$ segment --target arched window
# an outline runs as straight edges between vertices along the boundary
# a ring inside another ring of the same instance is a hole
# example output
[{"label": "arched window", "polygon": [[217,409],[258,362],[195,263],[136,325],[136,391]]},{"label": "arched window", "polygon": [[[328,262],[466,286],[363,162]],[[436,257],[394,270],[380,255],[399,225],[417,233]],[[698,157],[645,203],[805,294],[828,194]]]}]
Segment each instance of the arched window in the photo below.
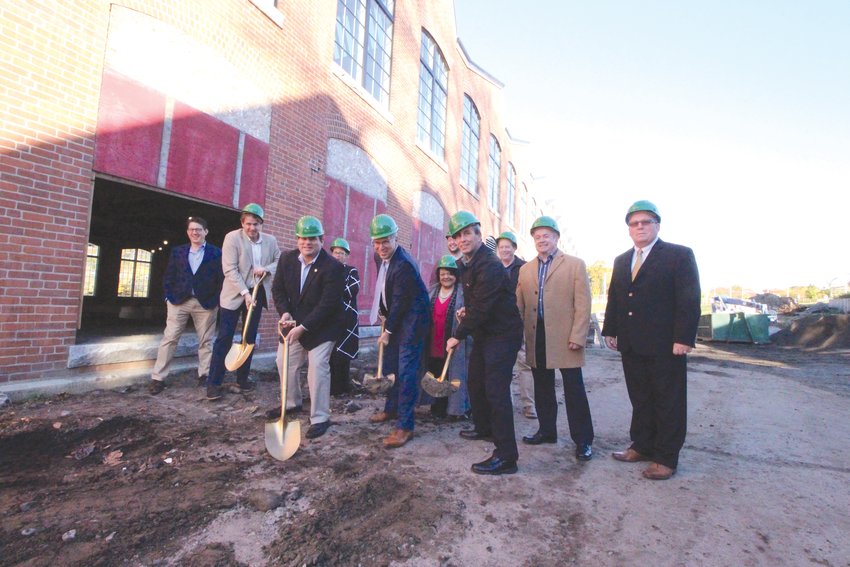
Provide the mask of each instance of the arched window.
[{"label": "arched window", "polygon": [[498,212],[499,197],[500,189],[500,177],[501,167],[500,163],[501,157],[501,149],[499,144],[495,137],[491,135],[490,140],[490,144],[488,166],[488,194],[489,206],[491,210]]},{"label": "arched window", "polygon": [[389,97],[393,26],[394,0],[338,0],[334,52],[334,61],[384,107],[388,107]]},{"label": "arched window", "polygon": [[442,54],[433,39],[427,32],[423,31],[420,55],[420,75],[419,98],[417,126],[417,140],[432,153],[441,160],[445,160],[445,144],[447,97],[448,87],[448,68]]},{"label": "arched window", "polygon": [[508,164],[507,179],[507,190],[505,212],[506,221],[511,227],[515,226],[514,222],[516,217],[515,211],[516,191],[516,172],[513,164],[509,162]]},{"label": "arched window", "polygon": [[480,116],[471,98],[466,94],[464,98],[463,125],[461,145],[461,162],[460,181],[471,193],[478,195],[477,180],[480,138]]}]

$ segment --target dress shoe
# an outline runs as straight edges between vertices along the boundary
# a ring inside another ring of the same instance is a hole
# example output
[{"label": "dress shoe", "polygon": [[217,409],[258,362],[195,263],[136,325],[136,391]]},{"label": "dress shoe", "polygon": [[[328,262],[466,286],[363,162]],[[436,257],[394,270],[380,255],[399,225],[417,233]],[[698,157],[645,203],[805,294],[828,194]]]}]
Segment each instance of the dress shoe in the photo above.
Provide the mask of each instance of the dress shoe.
[{"label": "dress shoe", "polygon": [[242,393],[253,391],[256,387],[254,382],[250,381],[248,378],[243,381],[237,381],[237,385]]},{"label": "dress shoe", "polygon": [[207,379],[207,375],[202,375],[197,377],[197,385],[198,387],[202,387],[206,385]]},{"label": "dress shoe", "polygon": [[157,395],[162,392],[165,388],[164,381],[160,380],[156,380],[152,379],[149,388],[149,393],[152,395]]},{"label": "dress shoe", "polygon": [[481,433],[474,429],[464,429],[459,432],[459,435],[463,438],[469,440],[478,440],[493,441],[492,435],[486,434]]},{"label": "dress shoe", "polygon": [[581,444],[577,446],[575,455],[578,461],[588,461],[592,459],[592,449],[590,444]]},{"label": "dress shoe", "polygon": [[306,439],[312,439],[317,438],[325,434],[332,423],[329,420],[324,422],[312,424],[305,435]]},{"label": "dress shoe", "polygon": [[534,434],[530,436],[523,436],[522,440],[524,444],[534,445],[538,445],[546,443],[553,444],[557,443],[557,436],[552,436],[542,435],[539,431]]},{"label": "dress shoe", "polygon": [[516,461],[506,461],[494,455],[486,460],[472,465],[471,469],[475,474],[490,475],[512,474],[518,471]]},{"label": "dress shoe", "polygon": [[616,460],[623,462],[628,462],[630,463],[635,462],[648,461],[649,459],[643,455],[639,453],[631,447],[623,451],[617,452],[612,453],[612,457]]},{"label": "dress shoe", "polygon": [[[266,411],[264,415],[267,421],[275,421],[279,419],[281,414],[281,406],[278,406]],[[292,408],[287,408],[285,413],[287,418],[292,414],[299,413],[302,411],[302,407],[303,406],[299,405]]]},{"label": "dress shoe", "polygon": [[652,463],[642,473],[643,477],[652,480],[666,480],[670,478],[675,474],[676,470],[675,468],[671,468],[658,463]]},{"label": "dress shoe", "polygon": [[369,421],[372,423],[383,423],[392,420],[396,418],[396,416],[382,411],[377,413],[376,413],[369,417]]},{"label": "dress shoe", "polygon": [[383,442],[384,448],[400,448],[413,438],[414,432],[402,429],[395,429],[388,437],[384,438]]},{"label": "dress shoe", "polygon": [[223,395],[223,389],[220,385],[209,384],[206,389],[206,400],[212,401],[219,400]]}]

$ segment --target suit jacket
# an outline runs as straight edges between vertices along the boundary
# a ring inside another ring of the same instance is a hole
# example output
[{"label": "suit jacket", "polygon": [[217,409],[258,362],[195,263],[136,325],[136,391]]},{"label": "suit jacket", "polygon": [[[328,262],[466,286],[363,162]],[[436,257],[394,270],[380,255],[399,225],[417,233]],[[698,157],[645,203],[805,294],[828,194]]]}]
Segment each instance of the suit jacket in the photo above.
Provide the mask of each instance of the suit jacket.
[{"label": "suit jacket", "polygon": [[454,332],[454,337],[461,339],[472,336],[474,340],[489,337],[507,337],[518,336],[521,332],[521,321],[516,304],[515,288],[511,286],[510,279],[504,267],[491,250],[482,244],[465,265],[462,278],[462,283],[466,307],[465,316]]},{"label": "suit jacket", "polygon": [[[430,303],[426,287],[420,275],[417,265],[404,248],[399,245],[389,262],[385,285],[385,302],[381,303],[380,313],[386,317],[384,328],[402,341],[414,337],[418,339],[424,338],[430,319]],[[375,259],[379,271],[381,259],[376,254]]]},{"label": "suit jacket", "polygon": [[345,272],[343,265],[327,253],[324,249],[320,250],[301,289],[301,275],[302,265],[299,259],[300,252],[296,249],[281,255],[272,286],[272,292],[278,315],[289,313],[297,323],[307,330],[298,340],[305,349],[310,350],[323,343],[337,340],[345,330],[344,307],[341,298],[344,290]]},{"label": "suit jacket", "polygon": [[202,260],[197,272],[193,275],[188,259],[190,248],[189,244],[177,246],[172,251],[165,273],[163,281],[164,294],[167,301],[175,305],[183,303],[194,295],[203,308],[210,309],[218,306],[218,297],[222,288],[223,276],[221,264],[222,250],[210,243],[206,243]]},{"label": "suit jacket", "polygon": [[618,351],[646,355],[664,355],[672,353],[673,342],[694,346],[700,314],[700,286],[697,265],[691,248],[665,242],[658,239],[643,263],[634,281],[631,281],[631,264],[633,247],[616,258],[609,290],[602,335],[617,337]]},{"label": "suit jacket", "polygon": [[568,348],[569,341],[584,346],[586,343],[591,311],[591,297],[585,262],[580,259],[558,251],[551,261],[543,287],[543,299],[546,355],[547,361],[536,361],[536,352],[538,284],[539,259],[535,257],[520,268],[517,290],[517,304],[524,323],[527,363],[534,368],[578,368],[585,364],[585,348],[573,351]]},{"label": "suit jacket", "polygon": [[[253,256],[249,239],[241,228],[229,232],[225,237],[222,248],[222,265],[224,280],[220,297],[220,303],[221,307],[232,310],[240,309],[244,302],[240,292],[244,289],[251,289],[255,281],[252,274],[253,262]],[[271,293],[271,281],[277,268],[277,264],[281,254],[275,238],[268,234],[262,233],[261,238],[261,265],[268,273],[263,281],[263,287],[268,299]]]}]

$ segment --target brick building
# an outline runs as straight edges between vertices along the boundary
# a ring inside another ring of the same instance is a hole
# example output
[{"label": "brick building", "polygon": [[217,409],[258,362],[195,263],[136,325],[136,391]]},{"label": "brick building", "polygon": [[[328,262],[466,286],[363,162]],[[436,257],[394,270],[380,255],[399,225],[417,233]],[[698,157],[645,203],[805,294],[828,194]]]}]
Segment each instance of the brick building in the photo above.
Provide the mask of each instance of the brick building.
[{"label": "brick building", "polygon": [[[426,281],[444,248],[448,217],[459,208],[473,211],[481,218],[485,235],[511,229],[523,236],[538,210],[530,193],[530,175],[517,160],[520,152],[501,119],[501,84],[472,62],[457,39],[452,0],[329,0],[321,2],[288,2],[281,0],[127,0],[115,3],[99,0],[61,4],[31,0],[9,0],[0,5],[0,365],[0,383],[151,364],[166,315],[160,284],[170,245],[185,243],[184,218],[194,214],[210,221],[210,241],[220,245],[225,233],[238,226],[238,210],[247,202],[259,202],[266,210],[265,228],[287,249],[294,246],[294,222],[305,213],[321,217],[328,237],[345,236],[353,246],[351,260],[364,278],[360,305],[370,305],[374,274],[367,225],[374,214],[387,211],[399,221],[401,242],[419,262]],[[261,334],[273,336],[273,317],[266,317]],[[108,368],[96,352],[111,349]],[[260,350],[275,348],[269,340]]]}]

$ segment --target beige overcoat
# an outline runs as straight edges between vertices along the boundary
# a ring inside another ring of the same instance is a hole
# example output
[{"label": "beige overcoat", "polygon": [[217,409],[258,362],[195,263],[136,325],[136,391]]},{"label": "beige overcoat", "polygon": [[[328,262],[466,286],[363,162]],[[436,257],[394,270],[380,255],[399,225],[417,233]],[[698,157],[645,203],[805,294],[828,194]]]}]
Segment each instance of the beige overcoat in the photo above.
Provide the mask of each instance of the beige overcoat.
[{"label": "beige overcoat", "polygon": [[[534,368],[575,368],[583,366],[585,361],[585,347],[590,320],[591,302],[589,282],[584,261],[558,250],[548,271],[543,290],[544,318],[546,342],[546,363],[538,365],[535,354],[537,322],[538,274],[538,261],[536,257],[520,268],[517,290],[517,303],[524,325],[527,363]],[[578,350],[569,350],[568,345],[569,341],[583,346]]]}]

